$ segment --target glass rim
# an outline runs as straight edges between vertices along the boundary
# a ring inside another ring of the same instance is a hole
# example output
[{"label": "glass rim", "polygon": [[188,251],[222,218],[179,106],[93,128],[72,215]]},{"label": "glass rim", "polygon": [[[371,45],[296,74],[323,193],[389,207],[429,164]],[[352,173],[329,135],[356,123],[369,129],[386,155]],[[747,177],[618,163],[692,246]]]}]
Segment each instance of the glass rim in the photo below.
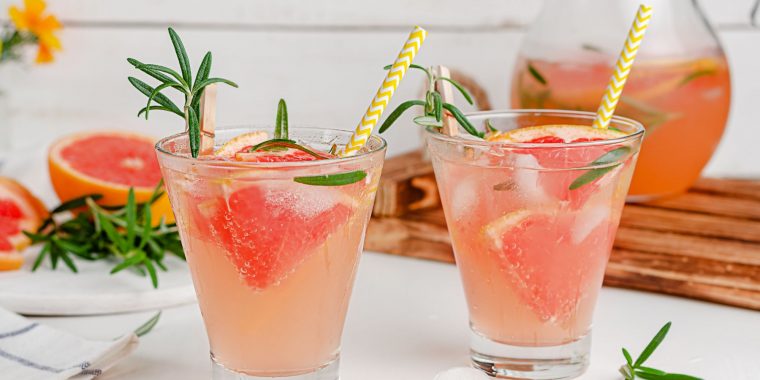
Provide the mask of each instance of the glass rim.
[{"label": "glass rim", "polygon": [[[577,148],[612,145],[624,143],[635,140],[644,135],[645,131],[643,124],[633,119],[620,116],[613,115],[610,122],[635,128],[634,132],[618,138],[603,140],[568,143],[536,143],[501,141],[471,140],[447,135],[431,128],[425,128],[427,136],[445,142],[469,146],[511,148],[545,148]],[[595,112],[555,109],[503,109],[497,110],[481,111],[466,113],[465,117],[478,117],[491,116],[495,118],[507,116],[521,116],[542,115],[572,118],[588,119],[590,127],[596,116]]]},{"label": "glass rim", "polygon": [[[309,161],[267,162],[234,161],[220,160],[203,160],[185,155],[181,155],[164,149],[162,145],[172,140],[188,136],[187,132],[181,132],[161,138],[154,146],[156,152],[187,163],[212,167],[243,168],[298,168],[305,167],[324,166],[332,164],[342,164],[351,163],[363,160],[386,150],[388,145],[385,139],[377,135],[371,135],[365,146],[373,140],[380,142],[378,146],[367,151],[359,153],[349,157],[340,157]],[[228,131],[241,130],[241,133],[264,130],[269,131],[274,127],[236,125],[217,127],[215,134],[221,131]],[[298,131],[331,132],[337,135],[347,134],[351,134],[354,132],[345,130],[332,128],[308,127],[294,127],[290,126],[288,131]]]}]

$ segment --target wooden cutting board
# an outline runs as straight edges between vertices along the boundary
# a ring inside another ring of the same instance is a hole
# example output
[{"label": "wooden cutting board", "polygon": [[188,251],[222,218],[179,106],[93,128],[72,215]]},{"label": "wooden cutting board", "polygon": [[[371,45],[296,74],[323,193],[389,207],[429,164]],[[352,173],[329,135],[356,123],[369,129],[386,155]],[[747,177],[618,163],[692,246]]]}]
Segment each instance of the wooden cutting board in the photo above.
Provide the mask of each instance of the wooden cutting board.
[{"label": "wooden cutting board", "polygon": [[[760,310],[760,181],[704,178],[685,194],[645,204],[629,204],[625,206],[612,254],[606,272],[604,285],[651,291],[698,299],[756,310]],[[384,170],[373,217],[368,228],[365,249],[405,256],[454,263],[453,253],[430,165],[422,160],[418,152],[389,159]]]}]

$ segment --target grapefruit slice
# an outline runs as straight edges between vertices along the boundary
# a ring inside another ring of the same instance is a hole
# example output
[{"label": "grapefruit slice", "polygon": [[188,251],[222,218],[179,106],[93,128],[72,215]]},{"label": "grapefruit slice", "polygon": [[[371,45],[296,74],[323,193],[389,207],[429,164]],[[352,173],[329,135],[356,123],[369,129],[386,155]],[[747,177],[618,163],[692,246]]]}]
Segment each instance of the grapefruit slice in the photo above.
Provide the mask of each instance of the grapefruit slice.
[{"label": "grapefruit slice", "polygon": [[[100,194],[104,196],[97,202],[102,205],[115,206],[126,204],[129,188],[133,186],[137,202],[145,202],[149,200],[162,177],[154,149],[154,139],[146,136],[116,131],[96,131],[76,134],[60,139],[51,146],[48,157],[50,179],[55,190],[62,202],[89,194]],[[166,193],[150,207],[154,224],[164,217],[167,223],[174,223],[174,217]]]},{"label": "grapefruit slice", "polygon": [[[223,196],[200,198],[192,202],[196,207],[191,213],[194,224],[204,240],[214,242],[224,249],[227,257],[237,270],[242,280],[255,290],[261,290],[280,282],[321,245],[339,227],[347,222],[353,211],[351,198],[338,188],[319,188],[306,186],[290,181],[273,181],[264,181],[232,191],[227,198]],[[309,161],[317,159],[299,150],[290,149],[281,151],[260,151],[246,154],[249,160],[260,162]]]},{"label": "grapefruit slice", "polygon": [[20,268],[23,263],[23,256],[18,252],[29,245],[29,240],[21,231],[35,231],[47,214],[45,206],[25,188],[17,182],[8,178],[0,177],[0,270],[12,270]]},{"label": "grapefruit slice", "polygon": [[263,142],[268,139],[268,134],[263,131],[257,131],[243,134],[235,137],[224,144],[224,145],[214,152],[214,155],[220,157],[234,157],[236,153],[247,150],[251,147]]},{"label": "grapefruit slice", "polygon": [[[575,189],[570,189],[570,185],[581,175],[586,171],[586,167],[607,152],[619,147],[621,145],[573,145],[577,143],[599,141],[626,137],[625,133],[616,130],[602,129],[578,125],[546,125],[515,129],[507,132],[497,132],[487,137],[487,141],[541,144],[553,144],[545,148],[537,147],[513,150],[516,154],[529,154],[534,156],[541,168],[550,169],[538,171],[537,185],[555,198],[564,201],[568,201],[572,207],[580,207],[595,190],[599,187],[598,182],[601,177],[590,183]],[[607,176],[613,175],[609,172]]]},{"label": "grapefruit slice", "polygon": [[195,224],[205,240],[209,240],[224,248],[227,257],[237,270],[241,278],[252,288],[259,290],[280,282],[322,244],[332,232],[348,221],[352,211],[351,205],[344,200],[343,193],[334,189],[309,188],[290,182],[271,181],[233,191],[227,200],[222,197],[199,200],[193,214]]},{"label": "grapefruit slice", "polygon": [[537,316],[540,320],[561,322],[571,317],[579,301],[593,291],[603,271],[612,242],[614,229],[608,213],[593,213],[598,216],[569,213],[552,214],[539,211],[519,210],[504,215],[484,227],[483,234],[490,252],[511,283],[516,294]]}]

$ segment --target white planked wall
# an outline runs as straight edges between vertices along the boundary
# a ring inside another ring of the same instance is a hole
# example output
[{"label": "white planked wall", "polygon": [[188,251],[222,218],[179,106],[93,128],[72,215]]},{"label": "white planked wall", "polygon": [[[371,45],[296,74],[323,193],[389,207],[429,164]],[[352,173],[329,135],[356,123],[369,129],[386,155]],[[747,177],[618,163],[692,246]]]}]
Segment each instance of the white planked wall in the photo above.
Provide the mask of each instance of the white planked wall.
[{"label": "white planked wall", "polygon": [[[287,98],[293,124],[353,129],[383,76],[382,66],[392,59],[412,25],[421,24],[429,29],[430,35],[416,62],[424,65],[441,63],[467,71],[487,88],[495,108],[508,106],[508,87],[513,64],[525,27],[541,8],[541,1],[513,0],[473,0],[465,3],[457,0],[390,0],[383,2],[340,0],[305,1],[293,0],[218,0],[214,2],[171,0],[48,0],[50,7],[67,25],[61,36],[65,49],[52,66],[17,65],[0,67],[0,87],[10,95],[10,115],[0,115],[0,129],[11,125],[13,144],[18,150],[43,145],[57,136],[74,131],[96,128],[126,128],[162,135],[179,130],[180,125],[175,116],[154,114],[148,122],[134,116],[145,100],[125,80],[135,72],[124,60],[131,56],[145,61],[175,65],[165,26],[173,24],[182,36],[196,66],[206,49],[214,50],[214,74],[236,80],[242,88],[220,91],[219,124],[272,124],[277,98]],[[753,0],[702,0],[708,16],[715,25],[729,56],[733,77],[733,104],[727,133],[707,172],[712,175],[760,177],[760,52],[760,31],[749,22]],[[418,143],[418,133],[411,124],[396,126],[388,135],[391,154],[413,149]],[[423,80],[415,73],[404,81],[393,103],[416,95]],[[0,0],[0,9],[21,1]]]}]

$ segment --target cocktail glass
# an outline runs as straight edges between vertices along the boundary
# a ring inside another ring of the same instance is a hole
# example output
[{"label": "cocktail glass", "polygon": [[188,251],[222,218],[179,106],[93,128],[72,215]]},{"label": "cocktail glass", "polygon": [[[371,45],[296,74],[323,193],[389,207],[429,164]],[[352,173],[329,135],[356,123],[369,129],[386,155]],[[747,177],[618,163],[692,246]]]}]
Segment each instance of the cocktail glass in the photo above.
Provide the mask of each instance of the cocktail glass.
[{"label": "cocktail glass", "polygon": [[[446,219],[469,308],[471,335],[471,359],[474,366],[495,377],[515,379],[565,379],[577,376],[585,371],[589,358],[592,316],[632,175],[643,134],[642,124],[629,119],[614,117],[610,127],[623,132],[620,138],[572,143],[525,143],[489,142],[464,135],[454,138],[429,129],[427,139]],[[595,114],[583,112],[543,110],[521,110],[476,113],[468,116],[475,126],[489,124],[502,131],[542,125],[591,125]]]},{"label": "cocktail glass", "polygon": [[[180,133],[157,142],[158,157],[189,265],[209,339],[214,379],[338,380],[340,340],[355,273],[383,162],[386,145],[384,140],[373,135],[360,153],[350,158],[297,162],[269,162],[261,163],[189,158],[188,136]],[[290,128],[290,139],[325,152],[334,144],[341,146],[349,141],[352,132],[322,129]],[[367,176],[359,182],[338,186],[321,186],[301,183],[303,178],[343,173],[363,170]],[[257,131],[250,128],[218,129],[215,137],[217,146],[243,133]]]}]

